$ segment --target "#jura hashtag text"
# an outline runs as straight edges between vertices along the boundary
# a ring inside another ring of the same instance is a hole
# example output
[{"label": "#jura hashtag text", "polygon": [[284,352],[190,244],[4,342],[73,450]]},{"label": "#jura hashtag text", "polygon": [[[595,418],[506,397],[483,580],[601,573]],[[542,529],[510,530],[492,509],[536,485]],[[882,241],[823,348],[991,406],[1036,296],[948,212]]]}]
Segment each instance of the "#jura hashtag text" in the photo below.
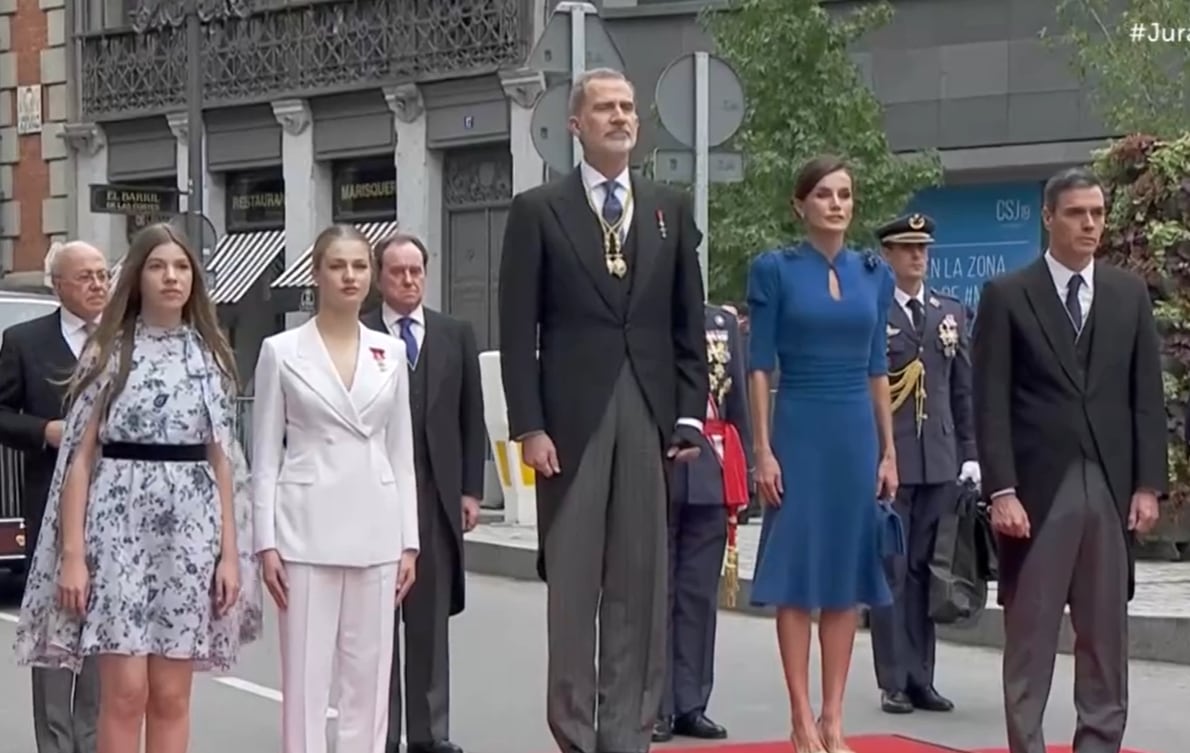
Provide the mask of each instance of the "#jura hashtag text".
[{"label": "#jura hashtag text", "polygon": [[1134,23],[1130,28],[1130,38],[1132,42],[1190,43],[1190,27],[1169,26],[1158,22]]}]

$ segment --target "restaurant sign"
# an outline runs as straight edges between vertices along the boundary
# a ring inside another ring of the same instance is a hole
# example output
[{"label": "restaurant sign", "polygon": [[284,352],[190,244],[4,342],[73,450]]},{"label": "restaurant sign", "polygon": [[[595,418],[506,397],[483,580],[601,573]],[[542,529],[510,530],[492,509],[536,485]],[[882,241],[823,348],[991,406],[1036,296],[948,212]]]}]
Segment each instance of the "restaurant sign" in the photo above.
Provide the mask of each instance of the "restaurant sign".
[{"label": "restaurant sign", "polygon": [[283,229],[285,222],[285,190],[283,176],[278,172],[269,171],[260,173],[242,173],[228,177],[226,188],[227,204],[227,232],[236,232],[250,230]]},{"label": "restaurant sign", "polygon": [[140,215],[159,216],[176,214],[179,210],[179,191],[173,188],[146,186],[91,184],[90,189],[91,211],[95,213],[129,215]]}]

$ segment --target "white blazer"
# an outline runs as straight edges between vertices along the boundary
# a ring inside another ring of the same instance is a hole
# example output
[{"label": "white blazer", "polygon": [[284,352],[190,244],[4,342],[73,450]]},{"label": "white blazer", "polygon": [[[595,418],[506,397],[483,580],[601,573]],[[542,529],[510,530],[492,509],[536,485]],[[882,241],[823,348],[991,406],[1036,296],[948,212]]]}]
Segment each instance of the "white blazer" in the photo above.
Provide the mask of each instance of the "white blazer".
[{"label": "white blazer", "polygon": [[361,567],[398,561],[403,551],[420,549],[408,372],[404,345],[393,337],[360,325],[360,345],[354,380],[349,391],[340,378],[313,320],[301,326],[264,339],[255,373],[253,432],[254,550],[277,549],[283,560],[313,565]]}]

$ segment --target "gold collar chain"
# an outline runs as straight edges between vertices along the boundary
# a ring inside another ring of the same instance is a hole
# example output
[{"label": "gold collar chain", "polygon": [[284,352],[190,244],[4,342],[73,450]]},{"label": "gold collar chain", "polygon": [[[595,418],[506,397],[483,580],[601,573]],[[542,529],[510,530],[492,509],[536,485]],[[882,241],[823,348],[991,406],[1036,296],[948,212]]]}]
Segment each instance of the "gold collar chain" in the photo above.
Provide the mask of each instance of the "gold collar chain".
[{"label": "gold collar chain", "polygon": [[[630,185],[626,190],[626,195],[619,219],[614,223],[608,223],[599,208],[595,206],[591,193],[587,192],[588,202],[595,214],[599,222],[603,239],[603,246],[606,266],[609,274],[621,279],[626,276],[628,269],[626,260],[622,252],[622,244],[620,233],[633,202],[633,193]],[[612,190],[620,184],[615,183]]]}]

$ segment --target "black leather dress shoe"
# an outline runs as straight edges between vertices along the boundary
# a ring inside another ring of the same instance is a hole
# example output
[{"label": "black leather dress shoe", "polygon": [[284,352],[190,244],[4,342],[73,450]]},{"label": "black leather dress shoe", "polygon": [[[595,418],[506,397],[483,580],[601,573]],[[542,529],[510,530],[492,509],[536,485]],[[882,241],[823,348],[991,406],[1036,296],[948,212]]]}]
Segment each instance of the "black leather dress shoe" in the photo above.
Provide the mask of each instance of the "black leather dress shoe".
[{"label": "black leather dress shoe", "polygon": [[726,728],[712,721],[703,712],[696,712],[677,717],[674,721],[673,730],[676,735],[698,739],[712,740],[725,739],[727,735]]},{"label": "black leather dress shoe", "polygon": [[654,723],[651,741],[655,743],[659,743],[671,741],[674,736],[673,719],[667,716],[661,716]]},{"label": "black leather dress shoe", "polygon": [[940,694],[932,686],[924,689],[913,689],[907,694],[913,706],[918,709],[936,712],[948,712],[954,710],[954,703]]},{"label": "black leather dress shoe", "polygon": [[409,743],[407,746],[408,753],[464,753],[462,748],[452,742],[445,740],[423,743]]},{"label": "black leather dress shoe", "polygon": [[881,698],[881,708],[883,712],[891,714],[908,714],[914,712],[914,705],[907,694],[901,691],[892,692],[882,691]]}]

